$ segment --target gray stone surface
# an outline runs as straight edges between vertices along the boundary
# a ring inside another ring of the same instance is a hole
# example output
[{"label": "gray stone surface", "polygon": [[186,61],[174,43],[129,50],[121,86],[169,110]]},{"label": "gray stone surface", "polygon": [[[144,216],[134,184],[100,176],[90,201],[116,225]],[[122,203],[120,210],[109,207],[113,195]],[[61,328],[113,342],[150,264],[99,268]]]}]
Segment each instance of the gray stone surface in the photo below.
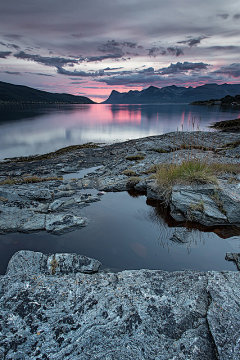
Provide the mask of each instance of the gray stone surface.
[{"label": "gray stone surface", "polygon": [[89,258],[83,255],[58,253],[50,255],[45,255],[40,252],[36,252],[24,250],[21,250],[13,255],[9,262],[6,273],[9,276],[14,276],[17,274],[35,275],[39,274],[52,275],[62,275],[71,273],[72,274],[80,272],[83,273],[94,273],[98,271],[101,265],[101,263],[97,260]]},{"label": "gray stone surface", "polygon": [[207,225],[224,225],[229,223],[226,215],[220,210],[218,205],[214,199],[214,195],[205,195],[201,185],[190,188],[185,188],[173,187],[173,189],[170,200],[171,213],[172,217],[179,221],[179,216],[182,215],[184,216],[186,220],[199,222],[200,224]]},{"label": "gray stone surface", "polygon": [[240,253],[226,253],[225,259],[229,261],[233,261],[236,265],[237,268],[240,272]]},{"label": "gray stone surface", "polygon": [[[103,193],[95,195],[83,192],[81,187],[75,182],[69,181],[64,183],[51,181],[38,184],[29,184],[29,188],[26,184],[10,186],[8,185],[0,187],[0,194],[3,194],[0,198],[0,233],[15,232],[27,232],[46,230],[55,234],[61,234],[65,232],[69,232],[87,225],[89,221],[81,216],[81,209],[93,202],[100,201]],[[51,196],[46,195],[51,193]]]},{"label": "gray stone surface", "polygon": [[146,270],[125,271],[117,273],[100,272],[93,274],[83,274],[82,272],[96,272],[100,265],[99,261],[74,254],[64,254],[46,255],[29,251],[20,251],[13,256],[9,263],[6,275],[0,277],[0,316],[1,320],[0,353],[2,359],[52,359],[81,359],[85,360],[100,359],[109,359],[113,360],[128,359],[141,360],[145,359],[208,360],[236,360],[240,358],[240,309],[239,305],[240,291],[240,273],[232,272],[202,272],[190,270],[171,273],[162,271]]},{"label": "gray stone surface", "polygon": [[67,232],[75,230],[78,227],[82,227],[87,225],[88,223],[88,219],[83,217],[76,216],[71,214],[47,214],[46,217],[46,223],[45,227],[47,231],[51,232],[58,235]]},{"label": "gray stone surface", "polygon": [[209,324],[209,328],[211,332],[218,351],[219,360],[240,360],[240,283],[240,272],[208,272],[208,287],[207,289],[209,293],[211,301],[207,315],[207,319]]}]

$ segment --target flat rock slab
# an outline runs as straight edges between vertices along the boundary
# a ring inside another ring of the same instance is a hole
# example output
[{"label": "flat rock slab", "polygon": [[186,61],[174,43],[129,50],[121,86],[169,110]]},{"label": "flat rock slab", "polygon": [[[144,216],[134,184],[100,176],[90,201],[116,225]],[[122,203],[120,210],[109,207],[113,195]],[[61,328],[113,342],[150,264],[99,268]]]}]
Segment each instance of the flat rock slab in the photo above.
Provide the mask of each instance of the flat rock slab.
[{"label": "flat rock slab", "polygon": [[[116,273],[103,273],[87,274],[72,272],[67,275],[62,274],[46,275],[46,270],[53,259],[40,253],[20,252],[13,257],[9,264],[7,275],[0,277],[0,311],[1,321],[0,356],[4,359],[67,359],[72,360],[109,359],[113,360],[128,359],[140,360],[145,359],[164,360],[168,359],[215,360],[239,360],[240,326],[239,306],[240,290],[240,274],[235,272],[202,272],[190,270],[171,273],[161,271],[139,270]],[[66,264],[74,264],[76,260],[72,254],[55,254],[55,259]]]}]

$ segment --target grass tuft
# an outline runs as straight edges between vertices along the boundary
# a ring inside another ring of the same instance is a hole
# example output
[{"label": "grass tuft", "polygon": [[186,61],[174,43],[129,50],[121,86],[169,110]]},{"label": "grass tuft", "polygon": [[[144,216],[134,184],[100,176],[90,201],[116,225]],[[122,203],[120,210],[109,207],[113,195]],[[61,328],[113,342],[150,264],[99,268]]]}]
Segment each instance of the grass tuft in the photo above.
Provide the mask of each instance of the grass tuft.
[{"label": "grass tuft", "polygon": [[136,176],[137,175],[136,172],[130,169],[127,169],[125,170],[121,173],[127,176]]},{"label": "grass tuft", "polygon": [[176,184],[185,184],[185,185],[193,183],[210,183],[217,184],[217,179],[215,175],[212,170],[212,166],[204,162],[197,160],[191,160],[187,161],[184,161],[180,164],[162,164],[157,166],[157,170],[155,176],[157,183],[159,192],[168,194],[172,191],[172,186]]},{"label": "grass tuft", "polygon": [[21,178],[17,177],[18,178],[8,178],[0,182],[0,185],[12,185],[19,184],[36,183],[48,181],[59,180],[63,180],[63,177],[54,177],[40,178],[36,176],[28,176],[30,177],[25,177]]},{"label": "grass tuft", "polygon": [[138,155],[131,155],[126,157],[126,160],[131,160],[131,161],[135,160],[139,160],[137,161],[142,160],[146,157],[145,156],[141,154],[136,154]]},{"label": "grass tuft", "polygon": [[136,185],[141,181],[141,178],[136,176],[132,177],[130,177],[127,182],[127,186],[132,188]]}]

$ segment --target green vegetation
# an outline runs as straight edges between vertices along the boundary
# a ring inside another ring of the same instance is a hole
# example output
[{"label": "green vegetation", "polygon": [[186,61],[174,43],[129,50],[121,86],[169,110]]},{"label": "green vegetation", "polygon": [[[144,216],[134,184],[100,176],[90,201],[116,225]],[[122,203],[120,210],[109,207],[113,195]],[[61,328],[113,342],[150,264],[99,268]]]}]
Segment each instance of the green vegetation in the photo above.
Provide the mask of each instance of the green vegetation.
[{"label": "green vegetation", "polygon": [[240,118],[237,119],[221,121],[213,123],[210,127],[219,130],[231,130],[229,129],[233,128],[237,126],[240,126]]},{"label": "green vegetation", "polygon": [[15,162],[29,162],[43,160],[50,159],[64,154],[69,152],[74,151],[81,149],[88,148],[95,148],[99,147],[99,145],[91,142],[89,143],[88,143],[80,145],[73,145],[63,148],[60,149],[56,151],[41,155],[36,155],[24,157],[20,157],[6,158],[7,161],[5,161],[6,163]]},{"label": "green vegetation", "polygon": [[[197,145],[191,144],[193,145],[184,144],[184,143],[180,145],[180,149],[181,150],[190,150],[194,149],[204,151],[214,151],[215,149],[211,147],[207,147],[202,145]],[[179,149],[176,149],[175,151],[179,150]]]},{"label": "green vegetation", "polygon": [[190,209],[192,211],[198,211],[202,213],[203,213],[204,209],[204,201],[202,200],[200,201],[199,202],[195,204],[191,204]]},{"label": "green vegetation", "polygon": [[219,194],[215,188],[214,194],[212,195],[212,199],[214,200],[217,205],[218,209],[222,212],[222,214],[226,215],[226,211],[223,206],[223,202],[220,198]]},{"label": "green vegetation", "polygon": [[57,266],[58,266],[58,262],[55,258],[55,257],[54,255],[53,259],[50,264],[51,266],[51,275],[55,275]]},{"label": "green vegetation", "polygon": [[156,149],[150,149],[153,151],[160,153],[169,153],[170,151],[171,150],[167,150],[162,148],[158,148]]},{"label": "green vegetation", "polygon": [[158,165],[155,177],[160,190],[171,190],[173,185],[179,183],[183,184],[198,183],[212,183],[217,184],[217,179],[213,171],[213,166],[201,161],[197,160],[190,160],[188,161],[184,161],[180,164],[166,164]]},{"label": "green vegetation", "polygon": [[134,177],[130,177],[127,182],[127,186],[132,188],[136,185],[141,181],[141,178],[136,176]]},{"label": "green vegetation", "polygon": [[127,169],[125,170],[121,173],[127,176],[136,176],[137,175],[136,172],[130,169]]},{"label": "green vegetation", "polygon": [[[205,161],[201,161],[197,159],[184,161],[180,164],[163,164],[155,165],[156,171],[151,177],[156,179],[157,186],[158,192],[162,194],[167,202],[171,193],[173,186],[177,184],[189,185],[190,184],[209,183],[217,185],[218,184],[217,175],[224,174],[236,174],[240,173],[240,164],[223,164],[219,163],[211,164]],[[221,207],[220,201],[218,202],[220,210],[224,213]],[[215,196],[216,200],[218,198]]]},{"label": "green vegetation", "polygon": [[146,157],[142,154],[138,154],[136,155],[131,155],[126,157],[126,160],[131,160],[131,161],[135,160],[139,160],[137,161],[142,160]]},{"label": "green vegetation", "polygon": [[240,105],[240,95],[232,96],[228,95],[223,98],[219,99],[213,99],[201,101],[195,101],[190,104],[191,105],[205,105],[209,106],[216,105],[226,106],[235,105]]},{"label": "green vegetation", "polygon": [[20,178],[18,177],[8,178],[0,182],[0,185],[8,185],[22,184],[31,183],[36,183],[48,181],[59,180],[63,180],[63,177],[50,177],[42,178],[35,176],[32,176],[28,177],[24,177]]}]

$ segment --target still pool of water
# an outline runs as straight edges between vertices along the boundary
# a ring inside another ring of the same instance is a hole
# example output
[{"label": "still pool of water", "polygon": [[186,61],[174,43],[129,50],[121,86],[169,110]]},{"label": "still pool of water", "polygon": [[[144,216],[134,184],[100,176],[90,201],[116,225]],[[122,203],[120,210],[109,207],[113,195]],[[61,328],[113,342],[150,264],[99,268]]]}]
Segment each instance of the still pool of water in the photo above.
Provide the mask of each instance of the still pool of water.
[{"label": "still pool of water", "polygon": [[106,105],[102,104],[84,105],[33,105],[0,105],[0,160],[7,157],[24,156],[47,153],[70,145],[81,144],[88,142],[98,142],[107,143],[165,133],[178,130],[207,130],[210,123],[221,120],[235,119],[239,117],[239,108],[233,108],[224,109],[218,106],[196,106],[184,104],[135,105]]},{"label": "still pool of water", "polygon": [[182,244],[170,240],[178,225],[166,215],[166,211],[154,202],[147,201],[145,195],[139,195],[132,193],[123,192],[121,193],[106,193],[99,202],[93,203],[82,210],[82,215],[91,219],[90,224],[84,228],[58,236],[42,232],[27,234],[17,233],[4,235],[0,235],[0,274],[4,273],[10,257],[18,250],[32,250],[47,253],[61,252],[82,254],[100,260],[104,267],[111,268],[115,271],[127,269],[158,269],[172,271],[185,269],[208,270],[237,270],[234,264],[225,260],[225,252],[239,252],[240,241],[238,235],[240,229],[232,228],[215,228],[208,232],[197,229],[189,229],[189,242]]}]

